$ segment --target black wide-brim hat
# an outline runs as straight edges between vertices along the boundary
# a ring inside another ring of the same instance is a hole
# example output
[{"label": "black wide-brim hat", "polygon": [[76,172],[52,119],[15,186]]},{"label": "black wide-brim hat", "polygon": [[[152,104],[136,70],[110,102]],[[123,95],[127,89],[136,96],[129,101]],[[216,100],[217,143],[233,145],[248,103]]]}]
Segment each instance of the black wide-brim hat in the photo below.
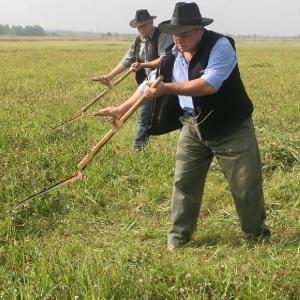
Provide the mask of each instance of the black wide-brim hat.
[{"label": "black wide-brim hat", "polygon": [[212,23],[214,19],[206,18],[202,17],[199,8],[196,3],[192,2],[193,3],[177,2],[171,20],[164,21],[158,25],[159,30],[165,33],[170,34],[178,34],[194,30],[198,28],[206,26]]},{"label": "black wide-brim hat", "polygon": [[129,24],[131,27],[136,28],[149,22],[155,19],[157,17],[155,16],[151,16],[148,11],[149,10],[143,9],[136,11],[135,19],[131,20]]}]

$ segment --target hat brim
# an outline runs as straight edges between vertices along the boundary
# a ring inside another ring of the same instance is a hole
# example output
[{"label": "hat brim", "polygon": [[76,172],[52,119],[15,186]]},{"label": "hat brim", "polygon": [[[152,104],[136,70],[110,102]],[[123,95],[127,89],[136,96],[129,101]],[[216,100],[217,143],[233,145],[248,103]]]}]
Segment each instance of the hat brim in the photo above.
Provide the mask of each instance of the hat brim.
[{"label": "hat brim", "polygon": [[151,18],[145,21],[139,22],[136,21],[136,19],[133,19],[132,22],[131,20],[129,24],[132,28],[136,28],[143,25],[148,23],[152,21],[157,17],[155,16],[151,16]]},{"label": "hat brim", "polygon": [[173,25],[171,24],[171,20],[168,20],[163,22],[158,25],[159,30],[167,34],[178,34],[187,32],[209,25],[213,22],[213,19],[207,18],[202,18],[202,24],[196,25],[185,25],[187,26]]}]

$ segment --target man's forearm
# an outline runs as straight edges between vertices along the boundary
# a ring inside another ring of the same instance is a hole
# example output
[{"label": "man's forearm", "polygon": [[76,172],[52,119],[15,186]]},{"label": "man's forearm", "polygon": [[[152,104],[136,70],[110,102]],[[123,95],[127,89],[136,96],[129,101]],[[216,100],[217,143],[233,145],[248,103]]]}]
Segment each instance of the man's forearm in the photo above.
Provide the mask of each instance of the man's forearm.
[{"label": "man's forearm", "polygon": [[121,63],[119,63],[108,75],[112,78],[113,78],[117,75],[124,71],[127,68]]},{"label": "man's forearm", "polygon": [[118,109],[121,115],[125,114],[128,109],[143,95],[137,90],[132,96],[120,105],[119,104]]},{"label": "man's forearm", "polygon": [[160,61],[160,58],[158,58],[154,60],[148,62],[140,63],[142,69],[143,68],[149,68],[153,69],[157,67]]},{"label": "man's forearm", "polygon": [[186,82],[164,83],[163,86],[163,94],[171,94],[189,96],[203,96],[212,94],[216,93],[216,90],[204,80],[200,78],[198,79],[197,79]]}]

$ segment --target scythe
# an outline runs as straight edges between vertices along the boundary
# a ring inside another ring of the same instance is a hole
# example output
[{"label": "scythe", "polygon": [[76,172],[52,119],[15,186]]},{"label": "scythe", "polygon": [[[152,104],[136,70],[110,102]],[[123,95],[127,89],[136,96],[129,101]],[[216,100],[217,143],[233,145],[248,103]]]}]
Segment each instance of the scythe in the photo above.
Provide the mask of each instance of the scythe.
[{"label": "scythe", "polygon": [[[83,177],[83,171],[86,167],[92,160],[98,152],[112,137],[123,125],[137,109],[143,102],[147,97],[143,95],[135,102],[121,118],[117,121],[115,126],[107,132],[93,148],[89,152],[77,165],[77,172],[76,174],[53,185],[33,195],[32,195],[21,201],[16,205],[16,209],[22,207],[26,204],[33,199],[38,197],[56,188],[60,187]],[[152,83],[151,87],[156,87],[160,82],[163,79],[161,75]]]}]

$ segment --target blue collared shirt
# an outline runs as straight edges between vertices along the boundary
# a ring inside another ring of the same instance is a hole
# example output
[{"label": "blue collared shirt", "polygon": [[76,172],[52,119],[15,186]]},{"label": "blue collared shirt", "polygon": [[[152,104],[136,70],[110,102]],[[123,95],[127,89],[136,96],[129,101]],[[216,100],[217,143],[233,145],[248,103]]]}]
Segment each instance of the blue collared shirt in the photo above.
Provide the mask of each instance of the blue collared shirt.
[{"label": "blue collared shirt", "polygon": [[[218,91],[222,84],[229,76],[237,63],[237,59],[236,54],[228,39],[222,36],[216,43],[212,49],[209,57],[208,64],[201,78],[206,81],[217,91]],[[172,77],[172,82],[184,82],[189,81],[188,76],[188,71],[189,65],[184,58],[181,52],[174,46],[172,50],[173,55],[175,55],[175,59]],[[192,97],[188,96],[178,95],[181,107],[184,108],[193,108]],[[141,94],[143,94],[146,87],[146,82],[143,82],[138,89]],[[148,80],[154,80],[156,73],[154,69],[149,75]]]}]

